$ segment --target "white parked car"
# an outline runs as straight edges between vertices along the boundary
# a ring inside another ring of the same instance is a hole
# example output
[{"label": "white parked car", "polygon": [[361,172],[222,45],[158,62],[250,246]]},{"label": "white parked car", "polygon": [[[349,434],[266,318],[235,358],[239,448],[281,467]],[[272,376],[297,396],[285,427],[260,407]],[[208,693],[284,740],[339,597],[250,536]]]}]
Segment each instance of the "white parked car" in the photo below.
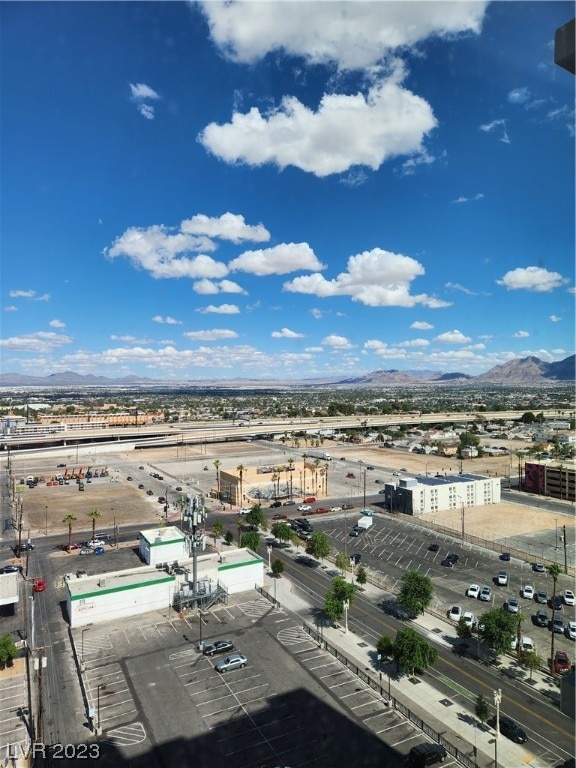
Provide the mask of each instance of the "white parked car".
[{"label": "white parked car", "polygon": [[339,506],[333,506],[335,507],[331,507],[330,510],[332,512],[338,512],[342,511],[342,508]]},{"label": "white parked car", "polygon": [[472,629],[474,625],[475,621],[475,617],[473,613],[469,611],[467,611],[462,614],[462,619],[467,625],[470,629]]},{"label": "white parked car", "polygon": [[573,591],[569,589],[565,589],[563,597],[564,597],[564,602],[566,605],[573,606],[575,605],[575,596]]},{"label": "white parked car", "polygon": [[524,585],[523,589],[522,590],[522,597],[526,599],[533,599],[534,597],[534,587],[530,585]]},{"label": "white parked car", "polygon": [[459,621],[462,615],[462,610],[460,606],[454,605],[449,609],[448,614],[449,619],[455,622]]},{"label": "white parked car", "polygon": [[310,505],[306,504],[301,504],[303,505],[298,506],[298,511],[304,512],[308,512],[311,511],[312,507]]},{"label": "white parked car", "polygon": [[570,621],[567,626],[566,631],[568,638],[572,640],[576,640],[576,621]]},{"label": "white parked car", "polygon": [[480,593],[480,586],[476,584],[471,584],[473,585],[470,585],[467,591],[467,596],[473,598],[478,598]]},{"label": "white parked car", "polygon": [[527,636],[523,636],[521,642],[521,646],[523,651],[532,652],[536,652],[536,647],[532,639]]},{"label": "white parked car", "polygon": [[240,515],[244,515],[248,514],[251,510],[251,508],[249,507],[244,507],[246,508],[241,508],[238,513]]}]

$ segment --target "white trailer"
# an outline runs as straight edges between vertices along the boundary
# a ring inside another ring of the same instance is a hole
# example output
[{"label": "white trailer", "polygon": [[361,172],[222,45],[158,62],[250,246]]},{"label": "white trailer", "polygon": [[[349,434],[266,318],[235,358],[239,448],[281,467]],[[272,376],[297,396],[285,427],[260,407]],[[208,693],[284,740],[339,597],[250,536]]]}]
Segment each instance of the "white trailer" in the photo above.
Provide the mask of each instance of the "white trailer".
[{"label": "white trailer", "polygon": [[356,525],[359,529],[363,530],[367,530],[371,527],[373,523],[373,519],[371,517],[363,516],[358,521]]}]

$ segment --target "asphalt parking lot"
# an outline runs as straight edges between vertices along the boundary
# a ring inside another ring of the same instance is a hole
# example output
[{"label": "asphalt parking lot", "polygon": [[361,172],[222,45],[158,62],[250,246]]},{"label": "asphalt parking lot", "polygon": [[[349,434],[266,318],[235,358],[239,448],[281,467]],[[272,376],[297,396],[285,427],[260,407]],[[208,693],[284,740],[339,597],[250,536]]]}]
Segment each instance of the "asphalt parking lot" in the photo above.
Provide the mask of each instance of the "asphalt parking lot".
[{"label": "asphalt parking lot", "polygon": [[202,623],[202,640],[229,639],[248,659],[247,667],[221,674],[213,668],[221,657],[205,657],[198,652],[199,624],[196,615],[183,620],[155,614],[144,623],[142,619],[73,631],[77,657],[83,656],[86,667],[84,674],[87,704],[102,729],[100,766],[131,766],[186,765],[194,754],[194,764],[214,768],[272,768],[276,766],[391,767],[403,765],[409,748],[423,737],[381,702],[376,695],[307,637],[290,614],[273,610],[269,602],[255,594],[239,596],[228,605],[215,608]]}]

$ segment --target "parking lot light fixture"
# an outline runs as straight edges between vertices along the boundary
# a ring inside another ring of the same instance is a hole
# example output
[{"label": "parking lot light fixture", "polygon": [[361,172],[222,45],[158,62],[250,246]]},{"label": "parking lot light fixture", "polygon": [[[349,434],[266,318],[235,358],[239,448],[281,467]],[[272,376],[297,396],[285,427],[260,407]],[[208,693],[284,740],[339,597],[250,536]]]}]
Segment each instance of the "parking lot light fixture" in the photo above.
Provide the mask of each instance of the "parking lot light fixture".
[{"label": "parking lot light fixture", "polygon": [[343,603],[344,612],[345,616],[345,634],[349,633],[348,632],[348,612],[350,605],[350,604],[349,600],[344,600]]},{"label": "parking lot light fixture", "polygon": [[496,710],[495,733],[495,759],[494,763],[496,768],[498,768],[498,761],[497,748],[498,742],[500,735],[500,706],[502,698],[502,693],[501,689],[498,689],[493,692]]}]

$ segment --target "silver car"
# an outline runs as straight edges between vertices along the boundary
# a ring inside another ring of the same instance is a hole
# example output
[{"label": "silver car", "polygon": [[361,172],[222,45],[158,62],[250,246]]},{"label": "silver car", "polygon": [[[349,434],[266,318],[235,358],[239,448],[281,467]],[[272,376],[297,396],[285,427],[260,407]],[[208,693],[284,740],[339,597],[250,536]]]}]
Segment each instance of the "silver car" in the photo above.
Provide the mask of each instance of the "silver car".
[{"label": "silver car", "polygon": [[242,668],[247,664],[247,658],[242,654],[238,653],[234,653],[219,661],[215,666],[216,671],[223,673],[226,671]]}]

